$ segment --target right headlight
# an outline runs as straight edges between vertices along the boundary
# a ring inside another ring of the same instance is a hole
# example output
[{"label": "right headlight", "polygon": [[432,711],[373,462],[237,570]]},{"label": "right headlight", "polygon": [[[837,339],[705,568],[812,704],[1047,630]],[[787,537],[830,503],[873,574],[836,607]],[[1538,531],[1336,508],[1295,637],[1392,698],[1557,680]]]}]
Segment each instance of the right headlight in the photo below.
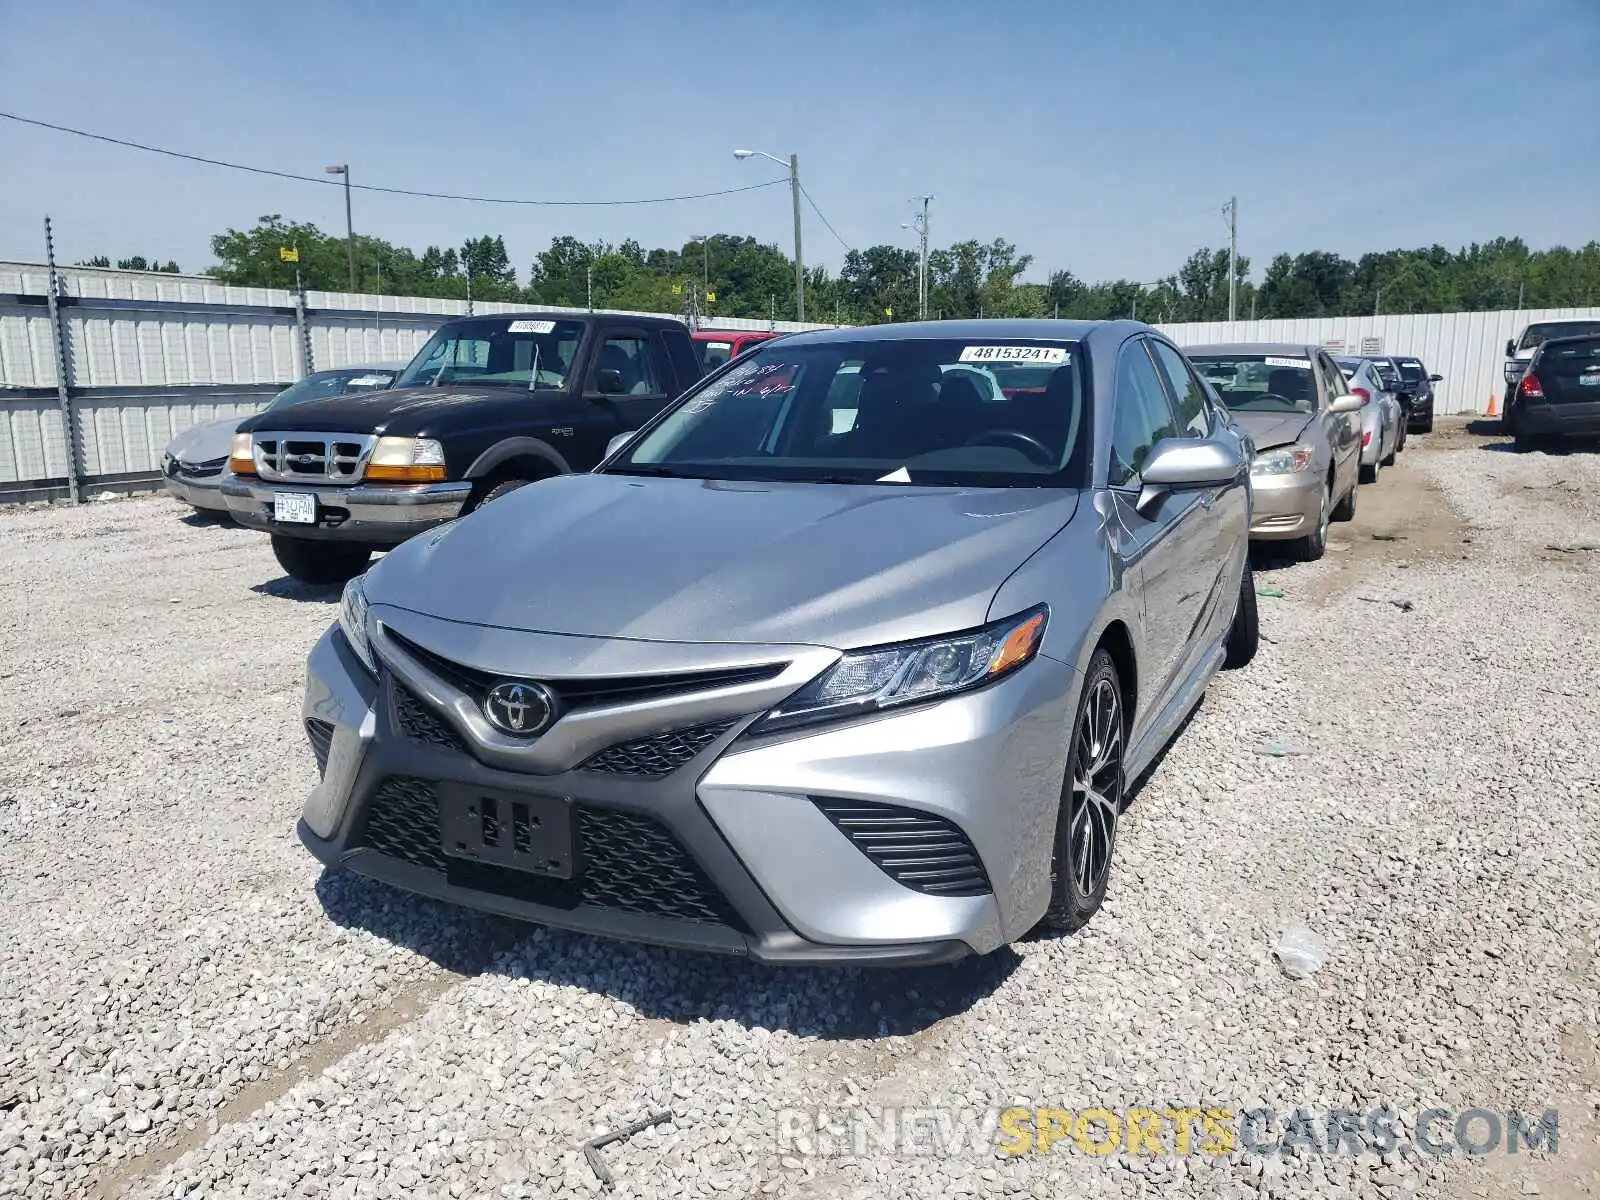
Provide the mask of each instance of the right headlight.
[{"label": "right headlight", "polygon": [[958,693],[998,680],[1035,658],[1046,627],[1048,612],[1042,605],[970,632],[849,653],[752,727],[752,732],[767,732],[829,719],[858,715]]},{"label": "right headlight", "polygon": [[1297,443],[1292,445],[1279,447],[1257,452],[1252,461],[1251,470],[1252,475],[1269,475],[1299,473],[1309,468],[1315,457],[1315,448],[1305,443]]},{"label": "right headlight", "polygon": [[338,618],[339,627],[355,653],[369,671],[376,675],[377,669],[369,638],[369,606],[364,590],[362,578],[358,576],[346,583],[342,594]]}]

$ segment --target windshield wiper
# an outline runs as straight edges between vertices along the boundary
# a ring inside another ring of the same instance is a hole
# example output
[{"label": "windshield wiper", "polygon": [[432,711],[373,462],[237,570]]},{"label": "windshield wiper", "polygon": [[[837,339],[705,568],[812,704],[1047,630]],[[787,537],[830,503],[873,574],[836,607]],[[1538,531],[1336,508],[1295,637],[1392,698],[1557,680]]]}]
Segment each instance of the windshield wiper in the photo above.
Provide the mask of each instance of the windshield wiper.
[{"label": "windshield wiper", "polygon": [[702,476],[686,474],[667,467],[652,465],[612,466],[599,473],[668,478],[703,478]]}]

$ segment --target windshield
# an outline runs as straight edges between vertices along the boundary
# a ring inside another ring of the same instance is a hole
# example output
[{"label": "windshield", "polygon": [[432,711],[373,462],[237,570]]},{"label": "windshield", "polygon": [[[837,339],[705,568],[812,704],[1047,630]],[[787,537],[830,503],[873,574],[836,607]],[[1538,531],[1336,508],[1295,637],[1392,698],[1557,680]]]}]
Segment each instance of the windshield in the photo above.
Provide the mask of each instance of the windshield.
[{"label": "windshield", "polygon": [[1240,354],[1209,355],[1189,354],[1190,360],[1213,387],[1228,408],[1235,411],[1284,412],[1313,412],[1316,407],[1316,387],[1311,361],[1306,357]]},{"label": "windshield", "polygon": [[357,369],[317,372],[283,390],[274,397],[264,411],[274,411],[308,401],[334,396],[353,391],[376,390],[389,387],[395,379],[395,371]]},{"label": "windshield", "polygon": [[1399,378],[1394,366],[1386,360],[1371,360],[1374,368],[1380,380],[1384,384],[1386,389],[1392,389],[1398,382]]},{"label": "windshield", "polygon": [[1410,360],[1402,359],[1398,361],[1402,378],[1409,383],[1421,382],[1424,377],[1423,365],[1417,360]]},{"label": "windshield", "polygon": [[1335,359],[1336,364],[1339,368],[1344,376],[1347,380],[1351,379],[1358,371],[1361,365],[1359,360],[1351,360],[1350,359]]},{"label": "windshield", "polygon": [[[777,480],[991,487],[1085,487],[1089,441],[1081,354],[1076,343],[947,340],[835,342],[803,346],[782,342],[751,351],[689,393],[654,427],[606,469],[610,472],[671,475],[724,480]],[[1014,374],[1012,363],[1026,360],[1029,374]]]},{"label": "windshield", "polygon": [[1569,321],[1565,322],[1537,323],[1530,325],[1524,333],[1518,347],[1521,351],[1535,348],[1548,338],[1600,334],[1600,322]]},{"label": "windshield", "polygon": [[487,317],[450,322],[438,330],[403,372],[396,386],[433,386],[462,383],[520,387],[530,390],[565,390],[583,334],[584,324],[580,321],[500,318]]}]

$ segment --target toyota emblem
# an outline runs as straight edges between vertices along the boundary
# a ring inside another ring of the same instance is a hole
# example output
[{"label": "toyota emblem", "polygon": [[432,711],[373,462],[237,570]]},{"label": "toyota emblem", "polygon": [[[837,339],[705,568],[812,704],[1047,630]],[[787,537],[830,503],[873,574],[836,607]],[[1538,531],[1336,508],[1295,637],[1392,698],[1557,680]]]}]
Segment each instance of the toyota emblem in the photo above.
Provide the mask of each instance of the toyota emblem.
[{"label": "toyota emblem", "polygon": [[556,700],[551,691],[539,683],[517,682],[501,682],[492,687],[485,696],[483,707],[486,718],[498,729],[508,734],[525,737],[535,736],[545,731],[554,721],[556,714]]}]

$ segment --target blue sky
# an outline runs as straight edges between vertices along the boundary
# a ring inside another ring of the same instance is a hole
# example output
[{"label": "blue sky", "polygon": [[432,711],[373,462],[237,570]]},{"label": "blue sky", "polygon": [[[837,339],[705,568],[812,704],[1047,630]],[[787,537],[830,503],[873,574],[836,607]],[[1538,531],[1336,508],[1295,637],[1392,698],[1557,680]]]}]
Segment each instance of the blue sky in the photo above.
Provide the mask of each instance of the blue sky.
[{"label": "blue sky", "polygon": [[[734,187],[780,173],[771,163],[734,161],[735,145],[800,156],[802,182],[849,244],[912,243],[910,196],[931,191],[933,242],[1004,236],[1035,257],[1031,278],[1064,266],[1085,278],[1156,279],[1201,245],[1227,245],[1221,205],[1239,195],[1241,249],[1260,271],[1278,250],[1361,251],[1521,234],[1537,247],[1600,238],[1600,3],[1595,0],[1139,3],[853,3],[437,2],[120,3],[0,0],[0,109],[190,152],[311,174],[348,160],[356,182],[499,196],[569,199],[657,196]],[[153,253],[194,270],[210,263],[209,235],[274,212],[343,232],[341,191],[170,160],[0,121],[0,259],[41,259],[43,214],[54,217],[62,258]],[[355,193],[355,227],[416,248],[502,232],[519,274],[556,233],[675,246],[703,231],[741,232],[790,247],[788,192],[774,188],[710,200],[634,208],[513,208]],[[806,259],[838,268],[845,249],[806,211]]]}]

